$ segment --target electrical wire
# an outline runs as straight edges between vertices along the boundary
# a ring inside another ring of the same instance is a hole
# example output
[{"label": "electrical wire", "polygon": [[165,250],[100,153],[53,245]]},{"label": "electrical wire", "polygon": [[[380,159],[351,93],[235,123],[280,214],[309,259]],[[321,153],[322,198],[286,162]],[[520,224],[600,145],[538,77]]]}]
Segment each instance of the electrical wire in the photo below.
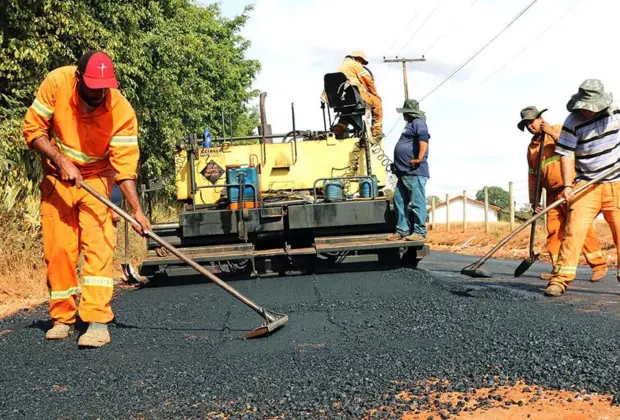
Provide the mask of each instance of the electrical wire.
[{"label": "electrical wire", "polygon": [[499,32],[488,42],[473,55],[460,65],[452,72],[441,82],[434,88],[421,98],[420,101],[425,99],[432,94],[461,70],[475,58],[491,44],[500,36],[533,6],[539,0],[531,0],[533,1],[520,12]]},{"label": "electrical wire", "polygon": [[[484,45],[475,53],[466,60],[451,72],[446,78],[430,91],[422,97],[419,101],[420,102],[427,98],[461,70],[475,58],[490,45],[513,24],[531,8],[539,0],[532,0],[530,4],[529,4],[514,17],[513,17],[509,23],[488,42]],[[400,120],[397,120],[390,130],[386,136],[387,137],[391,134],[398,124]]]},{"label": "electrical wire", "polygon": [[479,0],[473,0],[470,4],[467,10],[464,14],[460,14],[448,25],[448,29],[447,29],[427,48],[425,53],[423,55],[425,56],[442,40],[444,36],[448,33],[454,28],[454,24],[461,18],[469,13],[475,4]]},{"label": "electrical wire", "polygon": [[528,44],[516,54],[507,61],[501,66],[480,82],[475,85],[474,87],[485,83],[502,70],[519,56],[529,49],[534,43],[538,41],[554,26],[558,23],[576,7],[582,0],[578,0],[559,17],[549,25],[542,31]]}]

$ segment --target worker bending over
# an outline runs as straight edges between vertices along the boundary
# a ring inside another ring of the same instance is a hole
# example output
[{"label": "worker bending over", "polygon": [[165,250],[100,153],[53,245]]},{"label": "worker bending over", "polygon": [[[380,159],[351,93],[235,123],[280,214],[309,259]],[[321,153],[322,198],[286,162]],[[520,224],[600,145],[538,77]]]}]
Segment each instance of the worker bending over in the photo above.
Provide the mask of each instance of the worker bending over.
[{"label": "worker bending over", "polygon": [[[541,212],[540,199],[542,188],[546,189],[547,203],[555,202],[562,197],[563,183],[560,160],[561,156],[555,152],[556,144],[559,138],[562,126],[558,124],[552,126],[543,119],[542,115],[547,109],[540,111],[534,106],[528,106],[521,111],[521,120],[517,127],[522,131],[526,128],[533,135],[527,151],[527,158],[529,170],[528,182],[529,186],[529,199],[535,213]],[[567,210],[565,206],[559,206],[549,211],[547,215],[547,251],[549,252],[553,268],[557,264],[561,245],[564,235],[567,216]],[[593,270],[591,281],[598,281],[607,274],[607,262],[602,253],[594,228],[591,225],[586,234],[583,250],[586,260]],[[544,142],[541,166],[539,197],[535,197],[535,190],[541,141]],[[553,273],[543,273],[540,277],[544,280],[549,280]]]},{"label": "worker bending over", "polygon": [[50,315],[54,326],[46,333],[46,339],[62,339],[68,337],[76,320],[77,303],[75,298],[80,292],[76,271],[80,249],[84,251],[83,284],[79,309],[79,317],[90,326],[78,340],[80,346],[99,347],[110,341],[107,325],[114,317],[110,304],[113,292],[112,268],[115,239],[111,210],[79,185],[85,183],[106,197],[111,197],[113,182],[118,184],[130,207],[133,216],[140,225],[133,228],[141,234],[152,228],[139,203],[135,181],[139,156],[137,118],[129,102],[119,91],[112,60],[105,53],[94,51],[82,56],[77,66],[66,66],[55,69],[45,78],[25,116],[23,131],[27,145],[42,155],[44,176],[40,185],[41,197],[41,220],[45,258],[47,266],[47,280],[50,291]]},{"label": "worker bending over", "polygon": [[372,125],[371,132],[373,137],[382,137],[383,114],[382,109],[382,101],[380,96],[378,95],[373,76],[365,66],[368,62],[363,51],[357,50],[346,56],[338,71],[344,74],[351,85],[358,87],[362,99],[371,107],[372,119]]},{"label": "worker bending over", "polygon": [[[573,95],[567,104],[567,108],[570,114],[565,120],[555,152],[561,155],[561,166],[563,181],[563,196],[567,199],[569,208],[566,235],[562,243],[558,263],[545,291],[546,296],[560,296],[567,288],[569,283],[574,280],[581,250],[590,227],[595,218],[602,212],[612,232],[617,252],[620,229],[620,171],[615,172],[604,179],[594,183],[575,198],[570,195],[573,190],[596,178],[609,169],[617,165],[620,159],[620,137],[617,130],[620,125],[620,105],[613,102],[612,94],[605,92],[602,81],[590,78],[581,84],[577,93]],[[577,177],[573,178],[573,167]]]}]

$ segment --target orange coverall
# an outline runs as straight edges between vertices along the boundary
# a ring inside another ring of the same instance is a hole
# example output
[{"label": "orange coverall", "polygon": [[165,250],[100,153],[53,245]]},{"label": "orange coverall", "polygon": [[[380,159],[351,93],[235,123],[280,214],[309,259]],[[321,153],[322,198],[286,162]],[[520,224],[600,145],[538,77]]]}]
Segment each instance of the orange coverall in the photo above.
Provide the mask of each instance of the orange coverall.
[{"label": "orange coverall", "polygon": [[[116,240],[112,220],[112,211],[86,191],[60,179],[58,169],[49,159],[43,158],[44,177],[40,185],[41,197],[41,219],[48,285],[50,292],[50,313],[53,323],[73,324],[78,309],[75,297],[81,292],[79,315],[84,322],[109,323],[114,317],[110,304],[113,292],[112,265]],[[105,102],[91,113],[83,114],[75,77],[76,66],[65,66],[50,72],[41,85],[32,104],[27,111],[23,126],[23,133],[28,147],[32,149],[32,141],[45,134],[79,170],[84,182],[105,196],[110,197],[113,183],[135,178],[139,157],[137,120],[134,110],[124,96],[116,89],[110,89]],[[83,288],[79,286],[76,271],[80,250],[84,251]]]},{"label": "orange coverall", "polygon": [[372,135],[375,136],[382,131],[383,122],[382,102],[381,98],[378,94],[372,77],[369,72],[365,69],[363,65],[352,58],[346,57],[338,71],[344,73],[350,83],[359,88],[361,98],[371,107],[372,117]]},{"label": "orange coverall", "polygon": [[[561,198],[563,183],[560,161],[561,156],[555,153],[556,141],[549,135],[543,132],[544,140],[541,180],[541,188],[545,188],[547,195],[547,203],[551,204]],[[547,248],[554,268],[558,261],[561,244],[563,240],[567,217],[567,211],[565,206],[558,206],[547,213]],[[594,271],[607,271],[607,262],[603,255],[594,229],[590,225],[583,248],[584,257]],[[528,148],[527,157],[529,169],[529,176],[528,181],[530,202],[535,203],[535,188],[537,172],[538,156],[540,148],[540,135],[534,135]],[[553,129],[559,137],[562,126],[554,124]]]}]

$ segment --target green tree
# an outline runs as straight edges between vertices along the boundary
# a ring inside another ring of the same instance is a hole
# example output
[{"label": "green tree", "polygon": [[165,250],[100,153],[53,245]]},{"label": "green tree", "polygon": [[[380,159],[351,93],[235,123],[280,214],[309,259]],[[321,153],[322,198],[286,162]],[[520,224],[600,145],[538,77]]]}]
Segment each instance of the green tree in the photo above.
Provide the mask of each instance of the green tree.
[{"label": "green tree", "polygon": [[[222,16],[218,5],[200,6],[189,0],[89,0],[1,0],[0,8],[3,24],[0,28],[0,106],[0,160],[10,162],[0,167],[1,175],[15,185],[28,177],[33,181],[39,176],[38,157],[26,150],[21,134],[23,117],[34,96],[39,85],[48,72],[59,66],[75,64],[83,53],[92,49],[103,49],[115,60],[121,90],[129,99],[138,116],[141,154],[140,174],[142,178],[172,175],[174,144],[191,133],[201,133],[206,126],[217,136],[223,133],[221,114],[225,112],[228,135],[231,118],[234,135],[248,135],[258,124],[257,112],[246,104],[258,93],[251,90],[251,85],[260,67],[257,61],[244,58],[250,43],[239,35],[253,8],[247,7],[241,15],[229,20]],[[34,195],[37,189],[33,187],[27,192]]]},{"label": "green tree", "polygon": [[[502,209],[507,209],[509,206],[509,192],[505,190],[500,187],[492,186],[488,188],[489,204],[493,205]],[[484,201],[484,188],[476,193],[476,200],[480,201]]]},{"label": "green tree", "polygon": [[435,200],[435,204],[437,204],[441,202],[441,200],[438,196],[434,195],[430,195],[426,197],[426,201],[427,205],[431,205],[432,203],[433,197]]}]

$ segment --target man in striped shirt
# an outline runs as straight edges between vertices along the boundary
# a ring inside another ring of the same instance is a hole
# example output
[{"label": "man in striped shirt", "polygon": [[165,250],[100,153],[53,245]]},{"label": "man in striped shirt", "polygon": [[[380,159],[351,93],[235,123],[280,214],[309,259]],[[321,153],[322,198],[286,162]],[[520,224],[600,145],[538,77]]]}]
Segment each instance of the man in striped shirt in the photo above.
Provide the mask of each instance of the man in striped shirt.
[{"label": "man in striped shirt", "polygon": [[[528,106],[521,111],[521,120],[517,127],[522,131],[526,128],[533,135],[528,147],[527,158],[529,171],[528,184],[530,203],[537,214],[540,210],[540,200],[542,188],[546,190],[547,203],[554,202],[561,198],[563,182],[561,171],[560,155],[554,153],[561,130],[562,124],[551,125],[541,116],[547,109],[540,111],[535,106]],[[547,247],[552,263],[552,268],[557,265],[560,250],[565,230],[567,214],[565,206],[560,206],[549,211],[547,215]],[[608,269],[607,262],[603,256],[594,228],[591,226],[587,233],[583,248],[583,252],[586,260],[592,269],[591,281],[595,282],[605,277]],[[540,164],[540,190],[537,195],[535,189],[538,174],[539,154],[541,147],[541,140],[544,144],[542,160]],[[541,279],[549,281],[552,276],[551,272],[540,274]]]},{"label": "man in striped shirt", "polygon": [[[563,196],[567,199],[569,208],[566,235],[561,247],[558,265],[554,269],[554,273],[544,293],[548,296],[560,296],[574,279],[579,260],[579,255],[589,228],[594,219],[602,212],[612,232],[617,251],[620,232],[620,171],[614,173],[594,184],[576,197],[570,195],[573,190],[596,177],[620,162],[620,104],[613,103],[612,94],[605,91],[601,81],[594,79],[588,79],[581,84],[578,92],[572,96],[567,105],[570,114],[565,121],[555,152],[561,155],[561,166],[563,181]],[[577,176],[573,178],[573,168]]]},{"label": "man in striped shirt", "polygon": [[[53,326],[46,334],[46,339],[64,339],[70,335],[78,310],[76,296],[81,293],[79,317],[89,325],[87,332],[79,338],[78,345],[86,347],[99,347],[110,341],[107,325],[114,317],[110,304],[113,293],[112,265],[115,241],[111,210],[80,186],[85,183],[104,196],[110,197],[114,183],[118,184],[140,226],[133,226],[141,234],[152,228],[139,203],[136,187],[137,167],[139,156],[137,118],[130,104],[119,90],[111,58],[101,51],[92,51],[82,56],[77,66],[65,66],[54,70],[45,78],[25,116],[23,130],[26,146],[42,155],[44,176],[40,186],[41,194],[41,221],[45,259],[47,266],[47,280],[50,291],[50,314]],[[84,250],[83,283],[80,288],[76,271],[80,250]]]}]

